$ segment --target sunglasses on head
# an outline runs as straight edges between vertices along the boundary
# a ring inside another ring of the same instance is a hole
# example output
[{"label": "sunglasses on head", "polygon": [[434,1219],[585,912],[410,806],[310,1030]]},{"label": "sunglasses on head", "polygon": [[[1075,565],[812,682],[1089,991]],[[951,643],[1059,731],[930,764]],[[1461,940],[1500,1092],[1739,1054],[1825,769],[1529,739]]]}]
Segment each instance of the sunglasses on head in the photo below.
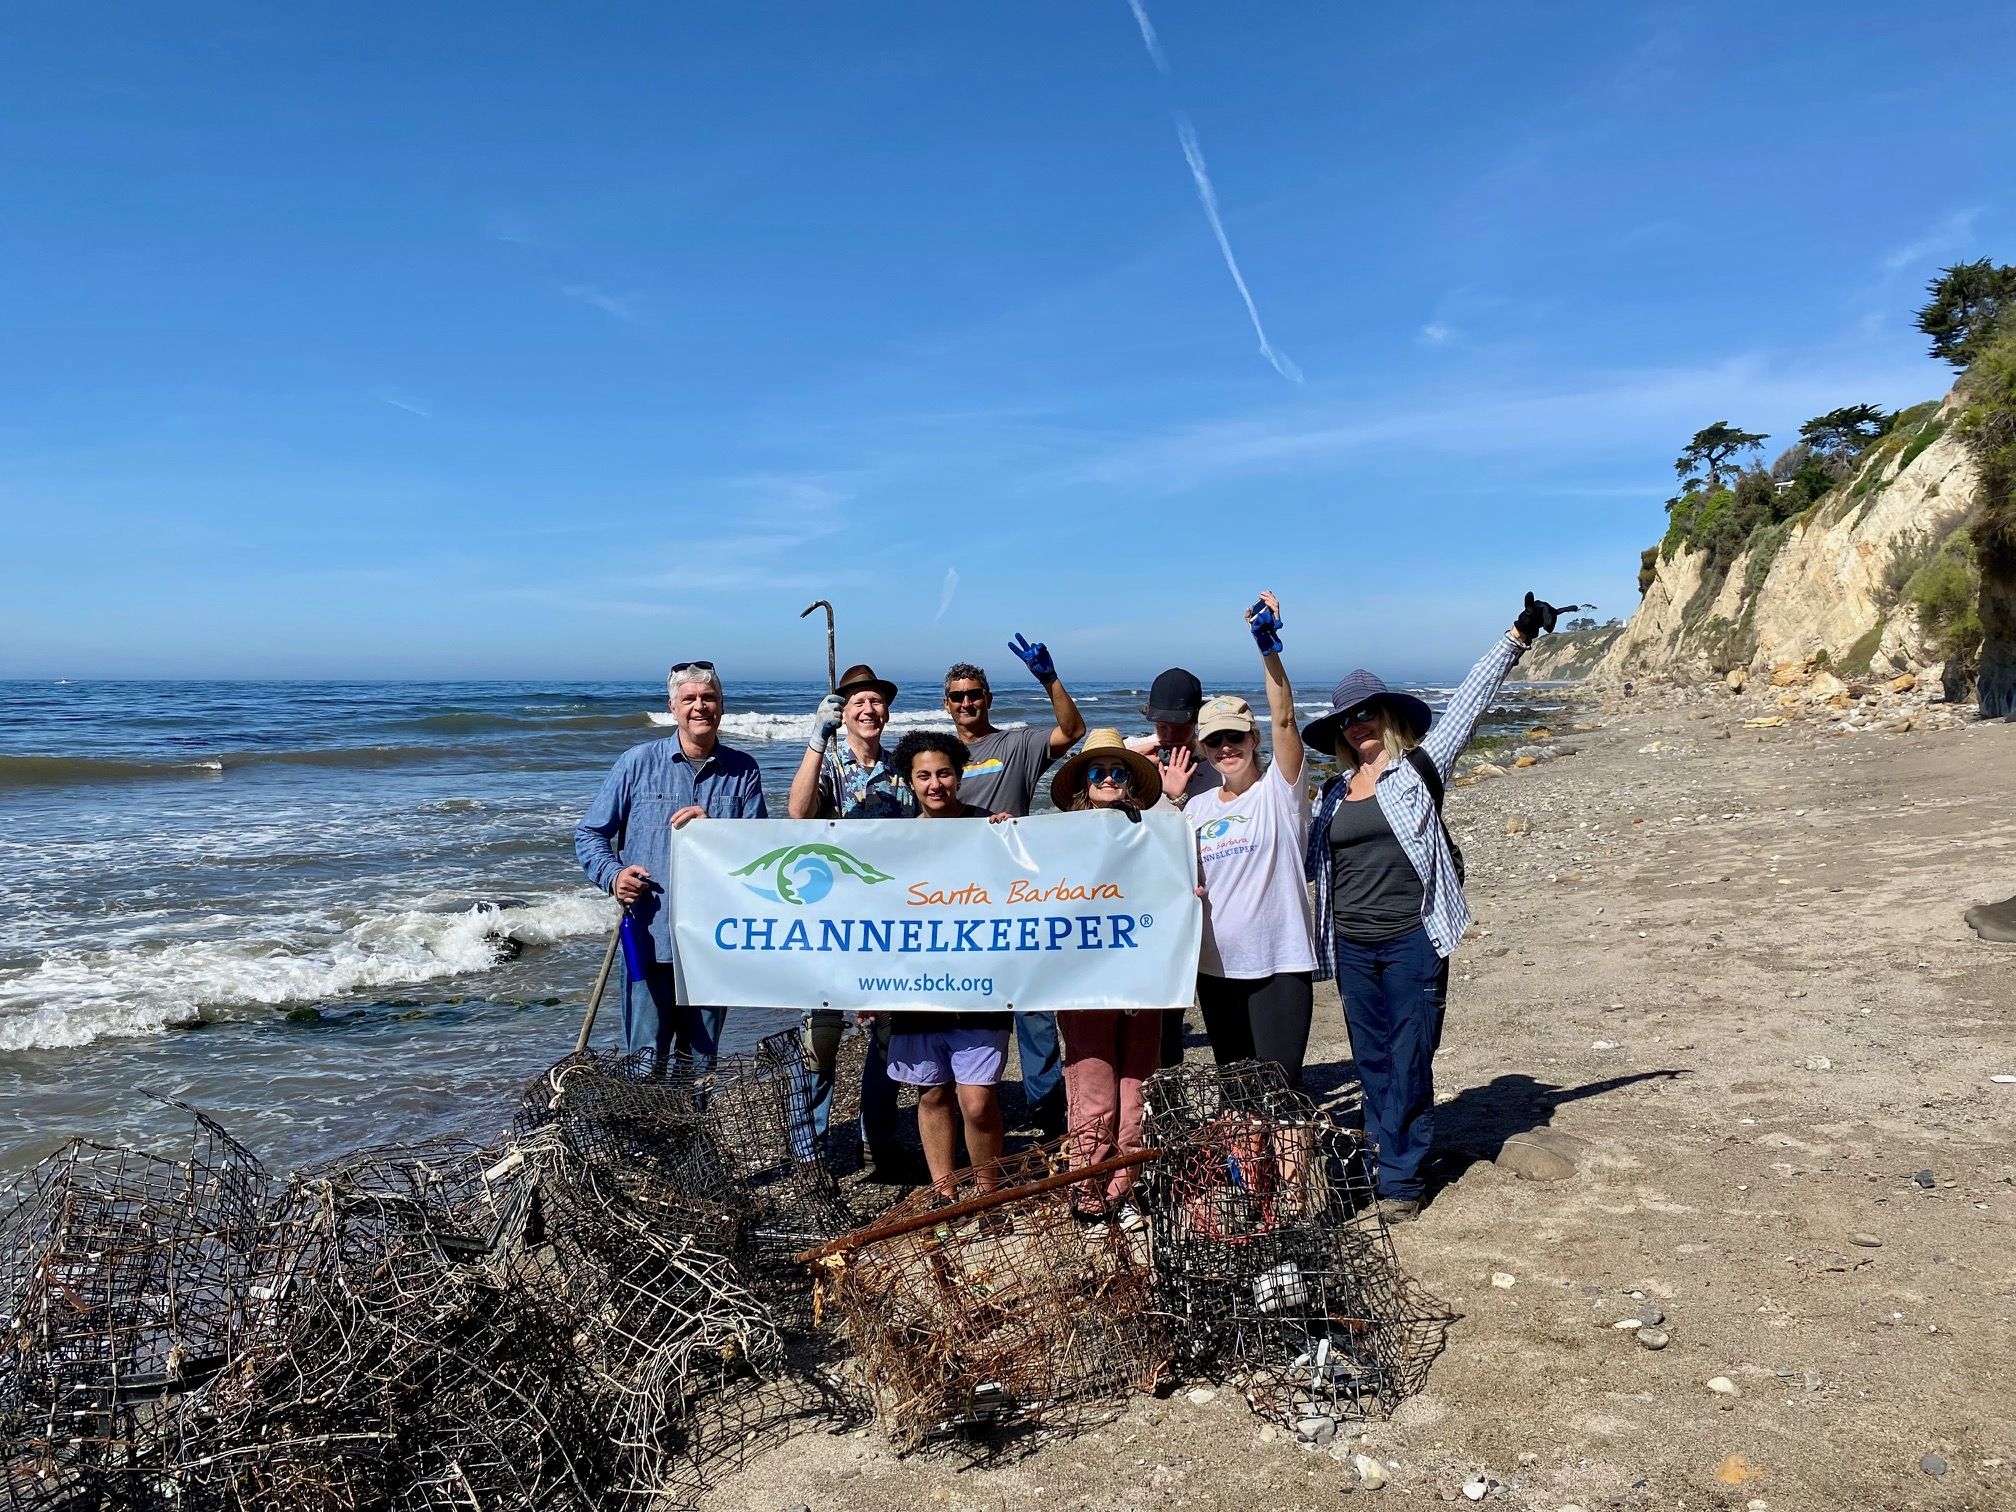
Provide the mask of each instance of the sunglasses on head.
[{"label": "sunglasses on head", "polygon": [[966,689],[947,690],[944,696],[947,702],[960,703],[984,701],[988,695],[987,690],[982,688],[964,688]]},{"label": "sunglasses on head", "polygon": [[1124,765],[1104,766],[1099,764],[1086,767],[1085,776],[1088,785],[1096,785],[1109,782],[1122,786],[1127,786],[1131,778],[1131,771]]},{"label": "sunglasses on head", "polygon": [[715,671],[715,664],[708,660],[693,660],[680,662],[672,665],[669,672],[674,675],[690,670]]},{"label": "sunglasses on head", "polygon": [[1247,732],[1233,731],[1220,731],[1203,738],[1202,744],[1209,749],[1215,749],[1243,741]]}]

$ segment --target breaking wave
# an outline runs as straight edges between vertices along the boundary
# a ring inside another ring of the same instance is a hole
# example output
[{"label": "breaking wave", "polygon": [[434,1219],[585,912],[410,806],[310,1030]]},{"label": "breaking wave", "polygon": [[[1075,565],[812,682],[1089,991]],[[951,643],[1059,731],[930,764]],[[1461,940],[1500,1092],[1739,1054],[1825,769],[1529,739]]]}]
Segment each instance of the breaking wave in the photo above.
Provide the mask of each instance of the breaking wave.
[{"label": "breaking wave", "polygon": [[0,974],[0,1052],[81,1046],[105,1037],[139,1035],[192,1025],[231,1009],[319,1004],[351,994],[483,973],[500,964],[500,939],[531,947],[604,933],[613,921],[609,899],[585,888],[506,908],[478,905],[456,913],[414,908],[364,916],[340,927],[296,921],[246,922],[243,933],[225,938],[143,940],[105,951],[54,951],[23,971]]}]

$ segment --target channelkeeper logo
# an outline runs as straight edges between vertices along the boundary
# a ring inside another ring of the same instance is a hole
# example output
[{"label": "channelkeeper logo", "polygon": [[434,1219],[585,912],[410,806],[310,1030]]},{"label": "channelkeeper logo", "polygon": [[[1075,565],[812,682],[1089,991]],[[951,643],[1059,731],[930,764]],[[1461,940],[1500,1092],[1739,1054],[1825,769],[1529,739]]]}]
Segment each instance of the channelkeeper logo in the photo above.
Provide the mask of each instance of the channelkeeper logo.
[{"label": "channelkeeper logo", "polygon": [[778,848],[729,873],[735,877],[768,876],[768,884],[744,881],[747,890],[768,900],[802,906],[821,901],[831,893],[838,876],[847,876],[872,885],[894,880],[890,874],[881,871],[838,846],[824,843],[810,843]]},{"label": "channelkeeper logo", "polygon": [[[718,917],[712,929],[713,944],[721,951],[860,954],[991,955],[1037,952],[1137,950],[1154,923],[1152,914],[1124,911],[1125,892],[1111,881],[1075,882],[1067,877],[1046,885],[1012,878],[999,900],[981,883],[912,882],[902,892],[903,909],[958,910],[964,917],[827,916],[767,917],[756,915]],[[800,909],[828,901],[844,878],[873,888],[896,878],[835,844],[809,843],[775,849],[730,872],[747,891],[764,900]]]}]

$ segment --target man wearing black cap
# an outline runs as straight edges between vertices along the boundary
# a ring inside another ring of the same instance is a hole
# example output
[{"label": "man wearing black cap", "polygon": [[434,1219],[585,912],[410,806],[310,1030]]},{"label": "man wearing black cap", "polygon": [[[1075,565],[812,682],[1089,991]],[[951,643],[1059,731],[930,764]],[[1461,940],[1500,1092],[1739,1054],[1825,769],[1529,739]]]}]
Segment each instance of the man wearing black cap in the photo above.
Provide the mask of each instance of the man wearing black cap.
[{"label": "man wearing black cap", "polygon": [[[1200,759],[1196,743],[1198,715],[1204,700],[1199,679],[1185,668],[1168,668],[1154,679],[1142,713],[1155,724],[1155,733],[1126,740],[1128,749],[1153,757],[1162,773],[1164,795],[1180,809],[1194,796],[1222,785],[1222,778],[1211,762]],[[1182,1062],[1187,1013],[1173,1010],[1163,1015],[1159,1064],[1166,1068]]]},{"label": "man wearing black cap", "polygon": [[1164,793],[1179,808],[1197,794],[1221,785],[1222,779],[1211,763],[1199,759],[1196,747],[1196,721],[1204,700],[1199,679],[1184,668],[1168,668],[1154,679],[1143,714],[1155,724],[1155,733],[1127,740],[1128,749],[1153,756],[1163,771]]}]

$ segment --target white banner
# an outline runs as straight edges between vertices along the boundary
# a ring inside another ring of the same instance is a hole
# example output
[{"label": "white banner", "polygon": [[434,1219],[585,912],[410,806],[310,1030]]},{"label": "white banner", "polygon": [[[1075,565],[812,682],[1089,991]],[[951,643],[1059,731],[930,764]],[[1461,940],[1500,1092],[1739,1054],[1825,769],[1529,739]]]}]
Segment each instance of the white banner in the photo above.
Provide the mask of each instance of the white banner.
[{"label": "white banner", "polygon": [[672,834],[669,892],[680,1001],[722,1005],[855,1010],[1054,1010],[1186,1007],[1193,999],[1202,918],[1193,835],[1181,815],[1151,812],[1134,824],[1122,814],[1087,812],[1012,820],[695,820]]}]

